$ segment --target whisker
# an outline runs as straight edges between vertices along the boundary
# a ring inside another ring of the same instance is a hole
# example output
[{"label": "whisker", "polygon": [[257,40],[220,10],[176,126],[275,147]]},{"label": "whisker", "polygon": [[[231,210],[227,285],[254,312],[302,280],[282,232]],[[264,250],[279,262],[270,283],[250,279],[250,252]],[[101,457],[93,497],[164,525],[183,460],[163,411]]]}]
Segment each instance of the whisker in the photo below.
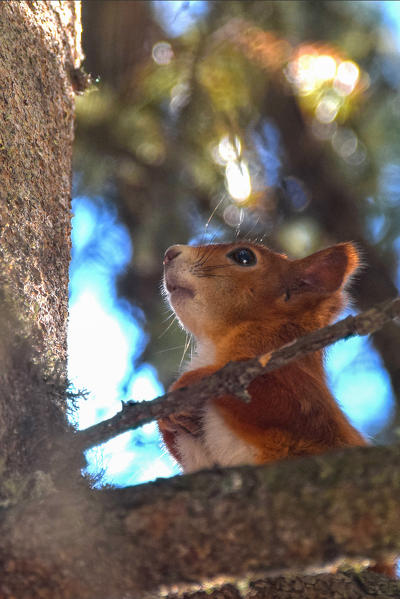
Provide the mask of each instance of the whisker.
[{"label": "whisker", "polygon": [[214,235],[211,241],[210,245],[207,245],[205,254],[203,256],[203,260],[202,264],[204,265],[209,259],[211,257],[215,250],[215,247],[212,242],[215,240],[216,236],[217,235]]},{"label": "whisker", "polygon": [[211,256],[213,252],[214,248],[211,246],[205,246],[206,248],[205,252],[204,252],[200,258],[200,259],[193,265],[197,267],[199,266],[203,266],[208,260]]},{"label": "whisker", "polygon": [[173,314],[174,318],[173,319],[166,328],[159,336],[158,339],[160,339],[165,335],[175,322],[176,319],[177,321],[177,318],[175,314]]},{"label": "whisker", "polygon": [[190,345],[191,340],[191,336],[187,331],[186,333],[186,340],[182,356],[180,361],[179,368],[181,368],[186,354],[188,349]]},{"label": "whisker", "polygon": [[211,214],[205,226],[205,229],[207,229],[214,215],[220,206],[224,201],[225,200],[225,196],[222,196],[221,200],[218,202]]},{"label": "whisker", "polygon": [[243,208],[240,209],[239,221],[236,227],[236,232],[235,234],[236,240],[239,238],[241,225],[243,220]]},{"label": "whisker", "polygon": [[[206,241],[207,231],[210,224],[215,214],[223,202],[224,202],[226,198],[227,197],[223,196],[222,197],[213,210],[211,214],[204,227],[203,239],[205,243]],[[209,243],[213,243],[213,239],[208,242]],[[213,237],[215,240],[216,235],[215,233]]]},{"label": "whisker", "polygon": [[201,260],[202,254],[202,246],[198,246],[194,249],[196,249],[197,260]]},{"label": "whisker", "polygon": [[224,278],[224,277],[225,276],[216,274],[208,273],[195,273],[195,277],[196,276],[199,278],[209,278],[213,277]]},{"label": "whisker", "polygon": [[201,270],[210,270],[220,268],[229,268],[233,265],[229,264],[221,264],[219,265],[215,265],[203,266],[202,265]]},{"label": "whisker", "polygon": [[175,351],[173,350],[181,349],[185,347],[185,345],[178,345],[180,346],[176,346],[160,350],[156,351],[155,354],[156,355],[170,351]]},{"label": "whisker", "polygon": [[173,311],[162,321],[162,325],[163,324],[167,322],[172,318],[176,316],[174,312]]},{"label": "whisker", "polygon": [[[260,221],[260,216],[258,216],[257,219],[253,225],[247,233],[246,232],[245,238],[249,238],[251,233],[252,233],[259,223]],[[257,243],[257,240],[254,241]]]}]

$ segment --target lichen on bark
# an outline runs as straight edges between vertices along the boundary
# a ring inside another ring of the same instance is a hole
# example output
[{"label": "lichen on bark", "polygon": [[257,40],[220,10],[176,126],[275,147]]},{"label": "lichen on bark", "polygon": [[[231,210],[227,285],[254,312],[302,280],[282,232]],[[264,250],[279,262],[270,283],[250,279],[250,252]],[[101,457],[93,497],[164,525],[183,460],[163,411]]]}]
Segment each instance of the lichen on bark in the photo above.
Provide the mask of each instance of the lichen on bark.
[{"label": "lichen on bark", "polygon": [[79,4],[72,1],[59,3],[45,2],[10,1],[0,3],[0,278],[0,442],[2,449],[0,476],[3,480],[1,500],[14,502],[26,492],[26,473],[44,466],[48,437],[66,429],[66,338],[70,231],[71,158],[73,135],[74,94],[69,72],[81,62]]}]

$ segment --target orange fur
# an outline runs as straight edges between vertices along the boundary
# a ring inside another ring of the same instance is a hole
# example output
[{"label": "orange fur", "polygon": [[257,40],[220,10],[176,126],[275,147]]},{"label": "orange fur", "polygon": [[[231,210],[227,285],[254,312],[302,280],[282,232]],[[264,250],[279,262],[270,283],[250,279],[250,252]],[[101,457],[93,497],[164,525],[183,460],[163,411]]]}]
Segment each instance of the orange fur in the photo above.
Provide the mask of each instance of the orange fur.
[{"label": "orange fur", "polygon": [[[340,244],[316,253],[304,259],[292,261],[259,245],[240,243],[198,247],[176,246],[169,250],[172,260],[167,259],[165,285],[171,289],[170,301],[183,324],[194,333],[201,345],[202,339],[212,343],[215,353],[209,366],[186,371],[171,388],[189,385],[219,369],[228,361],[246,359],[275,349],[301,335],[330,323],[345,304],[343,287],[358,265],[357,253],[352,243]],[[247,405],[234,397],[226,396],[211,399],[227,426],[240,438],[254,447],[256,452],[255,462],[260,463],[290,456],[320,453],[330,448],[365,444],[364,439],[349,423],[327,388],[321,352],[317,352],[278,371],[259,377],[248,388],[252,401]],[[166,419],[159,424],[168,448],[179,461],[179,455],[174,446],[175,433],[179,431],[179,416],[173,421]],[[235,263],[226,255],[239,246],[249,249],[258,257],[255,266],[243,266]],[[180,288],[187,289],[192,293],[179,297]],[[201,429],[201,414],[196,417]],[[174,304],[174,292],[177,288],[177,298]]]},{"label": "orange fur", "polygon": [[[168,249],[164,260],[165,268],[164,285],[170,303],[180,321],[195,337],[198,353],[171,389],[188,386],[213,373],[229,361],[251,358],[272,351],[302,335],[327,325],[337,316],[346,303],[345,285],[359,265],[358,253],[351,243],[338,244],[299,260],[291,260],[260,245],[240,242],[233,244],[219,244],[195,247],[178,245]],[[231,395],[211,397],[197,413],[175,414],[158,422],[166,447],[186,472],[216,464],[223,466],[244,463],[260,464],[294,456],[319,454],[333,448],[366,445],[364,438],[348,421],[327,387],[322,352],[318,351],[277,370],[258,377],[247,387],[251,401],[247,404]],[[244,265],[238,263],[231,253],[241,248],[251,252],[257,261]],[[386,572],[394,574],[393,566],[385,566]]]}]

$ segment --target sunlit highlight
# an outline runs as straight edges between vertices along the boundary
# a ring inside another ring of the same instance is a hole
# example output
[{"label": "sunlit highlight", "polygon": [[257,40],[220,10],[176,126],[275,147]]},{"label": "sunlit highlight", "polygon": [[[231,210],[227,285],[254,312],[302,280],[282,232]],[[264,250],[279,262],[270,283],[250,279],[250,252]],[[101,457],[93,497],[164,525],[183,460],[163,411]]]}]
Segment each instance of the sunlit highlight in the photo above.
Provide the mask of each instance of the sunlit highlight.
[{"label": "sunlit highlight", "polygon": [[296,52],[292,60],[290,61],[286,70],[286,76],[290,82],[294,85],[300,95],[306,95],[311,93],[320,88],[325,84],[333,81],[337,73],[339,60],[335,55],[326,53],[326,47],[319,51],[318,47],[309,45],[302,45]]},{"label": "sunlit highlight", "polygon": [[325,125],[334,122],[344,105],[349,106],[360,80],[360,69],[354,61],[343,59],[337,50],[324,45],[310,44],[303,44],[295,51],[285,70],[286,77],[293,86],[301,100],[301,105],[305,110],[314,114],[317,121]]},{"label": "sunlit highlight", "polygon": [[233,139],[229,136],[224,136],[221,140],[218,145],[218,152],[220,159],[224,162],[228,162],[237,160],[241,153],[241,144],[240,140],[236,135]]},{"label": "sunlit highlight", "polygon": [[320,55],[314,50],[311,52],[300,53],[297,58],[289,63],[287,74],[288,79],[294,84],[300,94],[309,94],[325,83],[334,79],[337,71],[337,60],[332,56],[324,54]]},{"label": "sunlit highlight", "polygon": [[[348,114],[348,109],[356,94],[362,93],[369,85],[368,75],[360,70],[359,66],[352,60],[347,60],[337,48],[323,43],[306,43],[294,48],[288,41],[272,32],[264,30],[240,18],[233,18],[214,33],[213,38],[214,43],[233,43],[241,49],[247,57],[269,71],[282,70],[299,98],[300,107],[306,112],[312,113],[317,123],[329,124],[333,122],[342,111],[342,116]],[[324,96],[327,91],[337,95],[339,99]]]},{"label": "sunlit highlight", "polygon": [[[211,150],[214,161],[218,164],[225,167],[225,173],[226,187],[232,199],[239,203],[245,202],[250,197],[252,190],[252,186],[250,174],[246,161],[241,157],[242,149],[242,145],[238,136],[226,135]],[[241,218],[238,212],[227,210],[225,221],[232,226],[237,226],[238,222]]]},{"label": "sunlit highlight", "polygon": [[334,78],[337,71],[337,63],[336,59],[332,56],[328,55],[320,55],[315,58],[314,62],[313,67],[317,81],[328,81]]},{"label": "sunlit highlight", "polygon": [[334,87],[339,91],[345,95],[348,95],[353,92],[359,80],[360,74],[359,67],[352,61],[343,61],[339,66],[337,70],[337,74],[334,81]]},{"label": "sunlit highlight", "polygon": [[235,201],[240,202],[245,202],[249,197],[251,193],[251,183],[250,174],[246,163],[242,160],[236,162],[232,161],[228,162],[225,173],[228,192]]}]

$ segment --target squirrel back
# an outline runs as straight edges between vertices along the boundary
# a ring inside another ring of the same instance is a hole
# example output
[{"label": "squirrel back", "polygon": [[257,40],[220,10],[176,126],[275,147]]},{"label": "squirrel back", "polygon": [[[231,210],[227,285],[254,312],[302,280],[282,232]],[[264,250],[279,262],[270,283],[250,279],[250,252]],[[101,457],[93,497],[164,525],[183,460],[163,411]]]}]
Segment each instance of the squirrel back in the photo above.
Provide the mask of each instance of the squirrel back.
[{"label": "squirrel back", "polygon": [[[217,244],[194,247],[181,245],[172,246],[165,254],[164,288],[170,304],[182,325],[195,336],[196,353],[186,370],[170,389],[174,389],[192,384],[216,371],[229,361],[244,360],[273,350],[307,333],[330,324],[346,304],[345,286],[359,265],[358,253],[352,243],[341,243],[298,260],[292,260],[261,245],[243,242],[231,244]],[[299,359],[280,369],[256,378],[247,388],[252,400],[247,404],[230,395],[211,397],[197,414],[179,414],[160,421],[160,429],[167,447],[186,473],[205,467],[263,463],[292,456],[318,454],[334,448],[366,444],[365,440],[348,421],[327,387],[322,355],[321,350]]]}]

